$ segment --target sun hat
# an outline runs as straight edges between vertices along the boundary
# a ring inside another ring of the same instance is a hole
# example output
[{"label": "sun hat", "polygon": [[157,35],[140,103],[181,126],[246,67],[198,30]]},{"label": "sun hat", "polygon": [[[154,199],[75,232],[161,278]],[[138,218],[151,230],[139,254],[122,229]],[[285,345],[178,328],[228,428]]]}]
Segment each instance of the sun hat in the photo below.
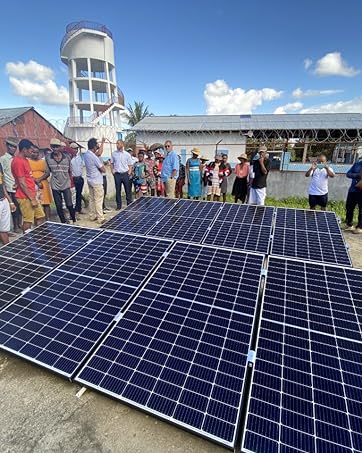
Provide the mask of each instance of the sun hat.
[{"label": "sun hat", "polygon": [[74,149],[78,149],[80,147],[76,142],[72,142],[69,146],[70,146],[70,148]]},{"label": "sun hat", "polygon": [[199,156],[200,156],[201,152],[199,148],[195,147],[191,149],[191,154],[193,154]]},{"label": "sun hat", "polygon": [[267,152],[267,147],[265,145],[261,145],[259,148],[259,152]]},{"label": "sun hat", "polygon": [[62,145],[60,140],[56,138],[52,138],[50,141],[50,146],[62,146]]},{"label": "sun hat", "polygon": [[247,160],[248,160],[248,157],[246,153],[243,153],[236,158],[240,160],[242,159]]},{"label": "sun hat", "polygon": [[201,161],[208,161],[209,159],[209,158],[202,155],[200,158]]},{"label": "sun hat", "polygon": [[16,147],[18,146],[18,144],[15,140],[11,138],[7,138],[5,141],[5,143],[9,145],[9,146]]},{"label": "sun hat", "polygon": [[66,147],[67,146],[66,143],[61,141],[60,144],[61,147]]}]

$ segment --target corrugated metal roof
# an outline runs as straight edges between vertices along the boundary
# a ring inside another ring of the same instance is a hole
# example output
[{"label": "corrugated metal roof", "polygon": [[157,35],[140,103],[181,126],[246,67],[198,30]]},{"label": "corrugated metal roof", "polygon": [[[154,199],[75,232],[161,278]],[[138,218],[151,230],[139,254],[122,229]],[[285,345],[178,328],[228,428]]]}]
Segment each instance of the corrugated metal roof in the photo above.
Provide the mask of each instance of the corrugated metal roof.
[{"label": "corrugated metal roof", "polygon": [[0,127],[12,121],[21,115],[32,109],[34,107],[21,107],[17,108],[14,108],[0,109]]},{"label": "corrugated metal roof", "polygon": [[362,114],[358,113],[331,113],[329,114],[277,114],[233,115],[208,115],[186,116],[152,116],[144,118],[132,128],[135,131],[210,131],[246,131],[253,130],[319,130],[348,129],[362,129]]}]

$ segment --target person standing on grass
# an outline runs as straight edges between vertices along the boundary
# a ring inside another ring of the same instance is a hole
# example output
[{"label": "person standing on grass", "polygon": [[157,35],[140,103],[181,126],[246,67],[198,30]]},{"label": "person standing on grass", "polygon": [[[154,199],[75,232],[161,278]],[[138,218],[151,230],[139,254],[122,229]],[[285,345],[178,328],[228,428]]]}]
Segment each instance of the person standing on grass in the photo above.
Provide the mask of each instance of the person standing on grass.
[{"label": "person standing on grass", "polygon": [[207,198],[207,193],[208,189],[206,171],[206,164],[209,159],[207,157],[203,156],[200,157],[201,165],[201,194],[202,200],[206,200]]},{"label": "person standing on grass", "polygon": [[191,151],[191,158],[188,159],[186,163],[186,173],[188,184],[188,198],[198,200],[201,196],[202,192],[201,179],[201,172],[202,170],[200,157],[201,153],[200,149],[194,147]]},{"label": "person standing on grass", "polygon": [[315,210],[316,206],[320,206],[321,210],[325,211],[328,203],[328,178],[333,178],[335,174],[332,168],[328,166],[327,159],[324,154],[320,154],[317,158],[317,163],[313,163],[310,169],[306,172],[305,177],[311,177],[309,188],[309,203],[310,209]]},{"label": "person standing on grass", "polygon": [[23,222],[22,228],[24,233],[29,229],[30,229],[35,220],[35,226],[37,226],[45,222],[45,214],[43,209],[36,196],[37,194],[36,186],[28,160],[32,153],[34,146],[32,142],[26,139],[22,139],[19,143],[18,147],[19,149],[18,155],[15,156],[12,161],[11,166],[12,173],[15,179],[16,190],[15,195],[22,214]]},{"label": "person standing on grass", "polygon": [[69,223],[64,214],[62,202],[64,198],[65,205],[69,212],[73,224],[76,223],[75,209],[74,209],[71,192],[71,158],[69,154],[63,152],[64,148],[58,139],[55,138],[50,141],[50,147],[52,152],[47,155],[46,158],[47,169],[42,179],[47,179],[51,175],[50,183],[54,200],[56,207],[57,213],[61,223]]},{"label": "person standing on grass", "polygon": [[83,174],[84,163],[81,155],[81,151],[79,146],[76,142],[70,143],[70,148],[74,149],[77,153],[71,160],[71,174],[73,178],[74,185],[76,193],[75,209],[76,215],[82,214],[82,193],[84,185],[84,181]]},{"label": "person standing on grass", "polygon": [[248,190],[248,183],[250,168],[250,164],[248,163],[248,159],[246,153],[244,153],[237,157],[240,163],[236,165],[235,170],[235,178],[232,190],[232,195],[236,204],[239,200],[244,204],[246,199]]},{"label": "person standing on grass", "polygon": [[97,155],[100,146],[98,143],[96,138],[91,138],[88,142],[88,149],[84,155],[84,161],[86,169],[87,180],[89,189],[89,208],[90,220],[97,221],[99,225],[103,224],[105,222],[103,210],[104,189],[103,186],[103,174],[105,174],[105,168]]},{"label": "person standing on grass", "polygon": [[224,176],[221,184],[221,188],[222,200],[225,204],[228,190],[228,177],[231,175],[232,171],[230,164],[226,161],[228,161],[228,155],[226,154],[222,154],[222,163],[225,168]]},{"label": "person standing on grass", "polygon": [[161,174],[161,179],[164,184],[166,197],[171,198],[176,198],[175,191],[176,181],[179,175],[179,159],[177,153],[173,149],[173,143],[168,139],[165,143],[165,150],[167,154],[163,162]]},{"label": "person standing on grass", "polygon": [[179,160],[179,166],[180,164],[179,171],[179,175],[176,181],[175,191],[176,195],[176,199],[177,198],[183,199],[183,188],[185,184],[186,174],[186,169],[184,164],[182,164],[181,160],[181,156],[178,156]]},{"label": "person standing on grass", "polygon": [[[352,180],[351,185],[348,192],[346,203],[346,225],[345,230],[353,230],[353,233],[358,234],[362,234],[362,148],[358,148],[357,153],[357,160],[347,173],[346,176]],[[357,205],[358,207],[358,219],[356,228],[353,227],[353,221],[354,211]]]},{"label": "person standing on grass", "polygon": [[51,219],[51,211],[50,206],[52,202],[52,196],[50,187],[49,182],[47,176],[47,165],[45,159],[40,158],[40,152],[38,148],[34,148],[30,157],[29,162],[33,177],[35,181],[38,191],[38,195],[37,197],[41,204],[44,210],[47,222]]},{"label": "person standing on grass", "polygon": [[14,177],[11,170],[11,164],[17,149],[17,143],[8,137],[5,141],[7,152],[0,157],[0,162],[2,166],[4,174],[4,180],[7,192],[17,209],[12,212],[13,229],[15,233],[22,229],[22,221],[20,208],[17,202],[15,195],[16,190],[15,181]]},{"label": "person standing on grass", "polygon": [[222,161],[222,156],[217,154],[214,159],[214,161],[208,164],[205,171],[206,176],[208,181],[208,185],[207,200],[210,201],[212,196],[214,201],[219,201],[221,192],[221,185],[225,177],[229,176],[230,170]]},{"label": "person standing on grass", "polygon": [[267,179],[271,166],[270,162],[268,158],[267,149],[264,145],[259,150],[259,152],[256,156],[258,157],[257,160],[253,160],[253,169],[252,174],[253,176],[250,189],[249,196],[249,204],[253,204],[262,206],[265,204],[267,181]]},{"label": "person standing on grass", "polygon": [[119,210],[122,208],[122,200],[121,196],[122,184],[126,195],[126,201],[128,206],[132,201],[132,197],[131,182],[130,177],[132,176],[133,168],[133,164],[131,156],[128,152],[124,150],[124,143],[122,140],[118,140],[116,144],[116,150],[112,152],[111,159],[111,170],[114,177],[116,193],[116,209]]},{"label": "person standing on grass", "polygon": [[16,210],[16,206],[7,192],[6,188],[4,171],[0,162],[0,240],[4,245],[9,242],[10,220],[10,214]]}]

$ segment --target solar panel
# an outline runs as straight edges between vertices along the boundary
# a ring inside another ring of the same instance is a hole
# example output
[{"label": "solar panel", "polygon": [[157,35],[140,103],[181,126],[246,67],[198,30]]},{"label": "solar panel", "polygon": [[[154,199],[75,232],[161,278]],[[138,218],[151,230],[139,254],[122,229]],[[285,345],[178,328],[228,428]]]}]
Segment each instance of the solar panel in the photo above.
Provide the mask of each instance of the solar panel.
[{"label": "solar panel", "polygon": [[0,309],[2,308],[21,294],[21,292],[33,284],[51,270],[49,267],[38,265],[31,263],[20,262],[9,258],[1,258],[1,273],[0,296]]},{"label": "solar panel", "polygon": [[78,250],[88,242],[100,234],[100,230],[73,226],[69,225],[47,222],[0,249],[0,259],[7,258],[12,258],[23,262],[54,267],[60,263]]},{"label": "solar panel", "polygon": [[263,311],[263,318],[331,335],[362,341],[362,314],[361,310],[362,292],[362,270],[325,265],[271,257],[268,266],[268,273],[265,288]]},{"label": "solar panel", "polygon": [[256,225],[271,226],[273,221],[274,209],[273,207],[258,206],[250,205],[241,205],[225,203],[222,207],[217,220],[227,222],[245,223],[250,224]]},{"label": "solar panel", "polygon": [[339,223],[335,213],[333,212],[299,209],[281,208],[277,208],[275,226],[278,227],[297,230],[312,231],[316,231],[333,234],[341,234]]},{"label": "solar panel", "polygon": [[103,225],[102,228],[105,229],[118,231],[122,231],[130,233],[146,234],[163,216],[160,214],[151,214],[146,211],[127,211],[122,211]]},{"label": "solar panel", "polygon": [[169,215],[212,220],[216,217],[222,206],[222,203],[207,202],[203,201],[189,200],[182,199],[176,204],[175,204],[167,214]]},{"label": "solar panel", "polygon": [[153,214],[159,214],[159,215],[167,213],[178,201],[177,199],[162,198],[150,197],[141,197],[129,205],[126,209],[127,211],[146,212]]},{"label": "solar panel", "polygon": [[152,227],[147,234],[154,236],[172,239],[183,240],[193,242],[201,243],[202,240],[213,220],[196,218],[165,215],[158,224]]},{"label": "solar panel", "polygon": [[281,452],[342,453],[353,453],[362,451],[362,437],[361,433],[362,419],[362,343],[350,341],[331,336],[263,320],[261,325],[244,439],[242,443],[243,451],[277,453]]},{"label": "solar panel", "polygon": [[271,226],[263,226],[252,224],[232,222],[226,222],[219,220],[214,222],[203,241],[204,244],[209,244],[241,250],[254,251],[261,253],[267,254],[269,250],[269,246],[271,235]]},{"label": "solar panel", "polygon": [[295,230],[276,227],[273,234],[271,255],[274,255],[299,258],[306,260],[351,266],[351,262],[342,234],[331,234],[317,231],[307,230]]},{"label": "solar panel", "polygon": [[188,244],[176,244],[159,268],[98,348],[77,377],[76,381],[119,399],[229,447],[234,445],[239,416],[247,357],[258,293],[262,256],[241,253]]}]

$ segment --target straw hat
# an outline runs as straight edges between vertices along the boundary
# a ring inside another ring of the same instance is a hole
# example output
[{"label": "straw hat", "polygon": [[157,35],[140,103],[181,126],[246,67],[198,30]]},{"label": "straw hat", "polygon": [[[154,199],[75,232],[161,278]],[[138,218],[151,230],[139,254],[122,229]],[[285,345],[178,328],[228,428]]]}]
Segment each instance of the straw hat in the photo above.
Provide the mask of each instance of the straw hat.
[{"label": "straw hat", "polygon": [[60,146],[62,147],[66,147],[67,146],[65,142],[60,142]]},{"label": "straw hat", "polygon": [[209,158],[204,156],[201,156],[200,159],[201,161],[205,161],[205,162],[209,160]]},{"label": "straw hat", "polygon": [[248,157],[246,153],[242,153],[241,155],[237,157],[238,158],[236,159],[243,160],[241,159],[248,160]]},{"label": "straw hat", "polygon": [[198,156],[200,156],[201,152],[199,148],[196,147],[191,150],[191,154]]},{"label": "straw hat", "polygon": [[76,142],[72,142],[69,146],[70,146],[70,148],[74,149],[78,149],[80,147]]},{"label": "straw hat", "polygon": [[6,144],[8,145],[16,148],[18,145],[18,144],[15,140],[11,138],[7,138],[5,141]]},{"label": "straw hat", "polygon": [[62,146],[61,143],[61,141],[60,140],[56,138],[52,138],[50,141],[50,146]]}]

